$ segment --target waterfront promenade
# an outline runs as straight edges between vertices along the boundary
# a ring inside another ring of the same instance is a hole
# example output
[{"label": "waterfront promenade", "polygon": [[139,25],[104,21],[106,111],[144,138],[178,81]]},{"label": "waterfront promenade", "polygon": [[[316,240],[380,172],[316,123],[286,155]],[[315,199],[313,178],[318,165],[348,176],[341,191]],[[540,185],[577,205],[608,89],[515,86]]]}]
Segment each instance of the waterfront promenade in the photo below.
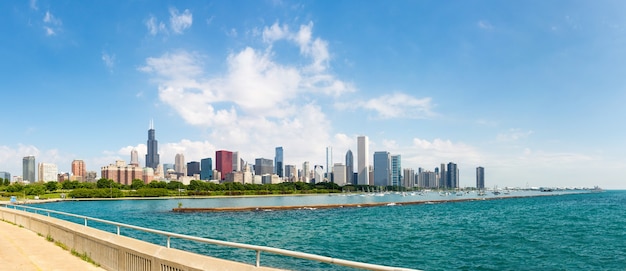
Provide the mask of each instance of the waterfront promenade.
[{"label": "waterfront promenade", "polygon": [[47,241],[46,238],[38,235],[34,232],[24,228],[9,223],[5,221],[0,221],[0,270],[31,271],[60,271],[71,270],[104,271],[105,269],[96,266],[81,259],[51,242]]}]

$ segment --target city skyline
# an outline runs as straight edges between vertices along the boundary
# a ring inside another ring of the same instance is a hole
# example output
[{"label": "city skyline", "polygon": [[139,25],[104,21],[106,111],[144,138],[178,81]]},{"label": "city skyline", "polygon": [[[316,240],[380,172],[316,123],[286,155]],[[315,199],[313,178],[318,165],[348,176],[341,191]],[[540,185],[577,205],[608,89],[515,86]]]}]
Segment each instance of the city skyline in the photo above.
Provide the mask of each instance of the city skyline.
[{"label": "city skyline", "polygon": [[[367,135],[369,144],[368,161],[377,150],[401,155],[401,167],[433,169],[453,160],[460,172],[459,186],[474,186],[476,166],[486,168],[486,186],[599,186],[611,189],[626,188],[623,176],[626,129],[610,121],[626,116],[624,84],[621,63],[625,60],[623,36],[626,20],[618,11],[626,7],[622,2],[529,3],[522,1],[435,2],[397,2],[369,1],[365,3],[309,1],[223,2],[204,1],[175,3],[161,1],[118,3],[32,1],[0,3],[0,25],[13,42],[1,45],[6,105],[0,120],[8,130],[0,143],[0,171],[21,175],[24,156],[35,156],[37,162],[57,164],[59,172],[70,172],[72,160],[84,160],[87,171],[94,171],[117,160],[128,161],[128,154],[136,148],[142,166],[149,148],[145,138],[146,120],[155,119],[161,164],[173,164],[176,153],[183,153],[188,161],[199,161],[221,150],[239,151],[238,156],[251,164],[258,157],[275,158],[275,147],[284,147],[284,165],[324,165],[329,171],[332,161],[344,161],[347,150],[353,150],[358,168],[358,135]],[[332,147],[332,157],[326,157],[326,147]]]}]

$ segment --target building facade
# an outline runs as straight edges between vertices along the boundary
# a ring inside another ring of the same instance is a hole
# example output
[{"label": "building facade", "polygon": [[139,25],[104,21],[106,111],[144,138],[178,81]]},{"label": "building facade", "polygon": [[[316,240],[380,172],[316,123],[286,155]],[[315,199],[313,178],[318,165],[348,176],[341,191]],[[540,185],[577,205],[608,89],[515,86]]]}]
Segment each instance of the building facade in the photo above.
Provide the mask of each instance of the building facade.
[{"label": "building facade", "polygon": [[212,158],[205,158],[201,160],[200,180],[212,180],[213,178],[213,169]]},{"label": "building facade", "polygon": [[224,180],[227,173],[233,172],[232,163],[233,158],[232,160],[233,153],[229,151],[223,150],[218,150],[220,151],[216,151],[216,156],[215,154],[216,162],[216,170],[218,170],[221,174],[221,180]]},{"label": "building facade", "polygon": [[38,181],[43,182],[45,182],[56,181],[57,179],[58,170],[57,165],[49,163],[39,163],[38,166],[38,170],[39,176]]},{"label": "building facade", "polygon": [[310,177],[310,162],[306,161],[304,162],[303,162],[301,178],[302,180],[302,182],[309,183],[310,183],[311,178]]},{"label": "building facade", "polygon": [[394,186],[398,187],[403,186],[402,179],[402,175],[401,156],[399,155],[392,155],[391,158],[391,185]]},{"label": "building facade", "polygon": [[298,173],[295,165],[285,165],[285,177],[287,181],[292,182],[298,180]]},{"label": "building facade", "polygon": [[118,160],[115,164],[111,164],[108,166],[101,167],[101,177],[103,178],[112,180],[117,183],[125,185],[131,185],[133,180],[138,179],[144,181],[144,183],[149,183],[148,178],[151,176],[144,176],[144,170],[140,167],[135,166],[131,165],[126,165],[124,161]]},{"label": "building facade", "polygon": [[153,122],[151,120],[150,125],[150,127],[148,131],[147,150],[145,165],[147,167],[153,168],[155,171],[160,162],[160,158],[158,152],[158,142],[155,138],[155,130],[153,126]]},{"label": "building facade", "polygon": [[283,147],[277,147],[275,148],[274,169],[274,173],[280,177],[282,178],[285,177],[284,168],[284,166]]},{"label": "building facade", "polygon": [[356,181],[354,178],[354,161],[353,154],[351,150],[347,150],[345,157],[346,175],[346,183],[349,184],[356,185]]},{"label": "building facade", "polygon": [[82,160],[73,160],[71,166],[71,171],[72,175],[71,179],[77,181],[81,182],[85,181],[87,171],[86,169],[85,162]]},{"label": "building facade", "polygon": [[457,166],[457,164],[450,162],[449,162],[447,166],[446,175],[447,175],[446,180],[446,188],[450,189],[459,188],[459,172]]},{"label": "building facade", "polygon": [[479,167],[476,168],[476,188],[479,189],[483,189],[485,188],[484,173],[484,168],[479,166]]},{"label": "building facade", "polygon": [[334,163],[332,173],[333,177],[333,182],[338,185],[341,186],[345,186],[347,183],[346,179],[347,177],[346,170],[346,166],[340,163]]},{"label": "building facade", "polygon": [[201,174],[200,164],[201,163],[196,161],[192,161],[187,163],[187,169],[186,176],[193,176],[197,174]]},{"label": "building facade", "polygon": [[374,152],[374,186],[386,186],[391,185],[391,156],[389,152],[384,151]]},{"label": "building facade", "polygon": [[187,171],[186,172],[186,167],[184,155],[181,153],[179,153],[175,155],[175,160],[174,169],[176,173],[182,174],[186,175]]},{"label": "building facade", "polygon": [[256,159],[255,160],[255,168],[254,166],[255,171],[255,175],[263,175],[270,174],[270,175],[274,173],[274,165],[272,159],[258,158]]},{"label": "building facade", "polygon": [[138,151],[134,148],[133,148],[130,155],[131,157],[130,164],[132,165],[139,166],[139,164]]},{"label": "building facade", "polygon": [[23,168],[22,181],[25,182],[29,182],[31,183],[36,182],[36,170],[35,157],[33,156],[27,156],[23,158]]},{"label": "building facade", "polygon": [[358,161],[357,165],[358,177],[358,185],[369,185],[370,181],[369,180],[369,145],[367,136],[359,136],[357,139],[357,151]]},{"label": "building facade", "polygon": [[410,168],[405,168],[403,171],[403,186],[407,188],[412,188],[416,186],[416,175],[414,170]]}]

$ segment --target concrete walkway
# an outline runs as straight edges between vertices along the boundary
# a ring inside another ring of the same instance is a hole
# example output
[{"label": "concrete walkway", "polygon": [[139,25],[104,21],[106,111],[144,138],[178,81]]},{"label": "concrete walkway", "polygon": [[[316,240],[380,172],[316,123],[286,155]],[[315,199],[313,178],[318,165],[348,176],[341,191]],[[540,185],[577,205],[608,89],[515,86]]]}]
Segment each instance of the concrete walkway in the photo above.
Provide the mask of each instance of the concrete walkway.
[{"label": "concrete walkway", "polygon": [[0,221],[0,270],[5,270],[28,271],[34,270],[41,271],[57,271],[74,270],[101,271],[106,270],[85,261],[56,245],[52,242],[47,241],[45,237],[40,236],[29,230],[9,223],[4,221]]}]

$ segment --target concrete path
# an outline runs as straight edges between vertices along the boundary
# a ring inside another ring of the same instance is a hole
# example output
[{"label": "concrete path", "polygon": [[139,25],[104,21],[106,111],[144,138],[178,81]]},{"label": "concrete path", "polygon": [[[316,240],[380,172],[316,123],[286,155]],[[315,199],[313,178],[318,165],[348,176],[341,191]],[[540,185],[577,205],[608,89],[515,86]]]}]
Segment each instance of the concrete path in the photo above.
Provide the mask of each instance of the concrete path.
[{"label": "concrete path", "polygon": [[0,221],[0,270],[31,271],[59,271],[72,270],[101,271],[106,270],[85,261],[56,245],[52,242],[47,241],[45,237],[40,236],[29,230],[9,223],[4,221]]}]

